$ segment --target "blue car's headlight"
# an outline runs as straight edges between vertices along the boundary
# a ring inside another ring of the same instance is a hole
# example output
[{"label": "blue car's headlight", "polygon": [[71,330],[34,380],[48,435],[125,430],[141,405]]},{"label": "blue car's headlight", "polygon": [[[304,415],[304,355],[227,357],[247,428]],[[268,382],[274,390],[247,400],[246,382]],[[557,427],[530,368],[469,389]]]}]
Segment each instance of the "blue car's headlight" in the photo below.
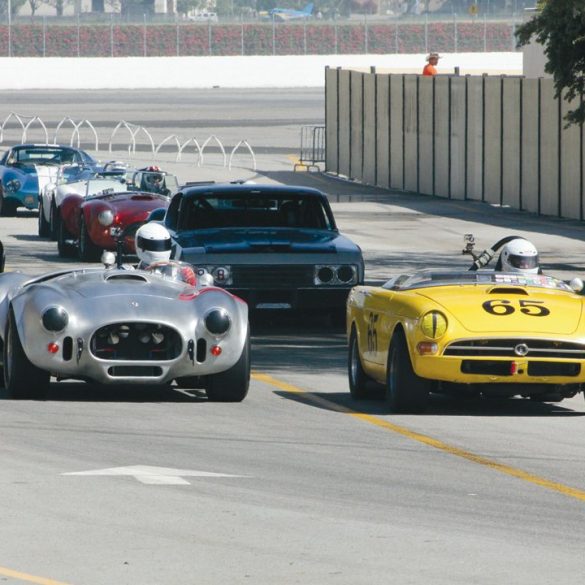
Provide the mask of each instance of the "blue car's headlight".
[{"label": "blue car's headlight", "polygon": [[21,188],[22,184],[20,180],[16,179],[12,179],[5,183],[5,190],[10,193],[14,193],[18,192]]}]

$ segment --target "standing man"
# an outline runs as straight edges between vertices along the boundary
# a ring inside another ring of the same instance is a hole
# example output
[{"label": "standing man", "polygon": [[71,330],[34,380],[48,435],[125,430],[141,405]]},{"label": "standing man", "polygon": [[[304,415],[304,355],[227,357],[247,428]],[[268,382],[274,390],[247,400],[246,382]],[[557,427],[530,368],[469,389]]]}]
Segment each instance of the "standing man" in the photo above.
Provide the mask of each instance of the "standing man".
[{"label": "standing man", "polygon": [[436,67],[440,58],[439,53],[433,52],[428,55],[426,59],[428,63],[425,66],[423,70],[422,75],[427,76],[433,76],[437,74],[437,70]]}]

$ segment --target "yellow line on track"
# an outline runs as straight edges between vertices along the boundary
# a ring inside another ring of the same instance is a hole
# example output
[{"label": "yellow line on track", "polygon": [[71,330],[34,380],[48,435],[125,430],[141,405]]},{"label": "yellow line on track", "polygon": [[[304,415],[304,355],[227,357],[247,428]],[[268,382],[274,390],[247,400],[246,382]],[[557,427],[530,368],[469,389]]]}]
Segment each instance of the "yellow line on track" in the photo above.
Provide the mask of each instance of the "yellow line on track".
[{"label": "yellow line on track", "polygon": [[25,573],[17,571],[4,567],[0,567],[0,576],[8,577],[40,585],[68,585],[66,583]]},{"label": "yellow line on track", "polygon": [[415,441],[502,473],[578,500],[585,501],[585,491],[543,478],[520,469],[509,466],[454,446],[449,445],[439,440],[387,421],[375,416],[357,412],[334,403],[328,400],[265,374],[253,373],[252,378],[258,381],[275,387],[286,392],[300,394],[309,401],[350,416],[362,421],[393,432]]}]

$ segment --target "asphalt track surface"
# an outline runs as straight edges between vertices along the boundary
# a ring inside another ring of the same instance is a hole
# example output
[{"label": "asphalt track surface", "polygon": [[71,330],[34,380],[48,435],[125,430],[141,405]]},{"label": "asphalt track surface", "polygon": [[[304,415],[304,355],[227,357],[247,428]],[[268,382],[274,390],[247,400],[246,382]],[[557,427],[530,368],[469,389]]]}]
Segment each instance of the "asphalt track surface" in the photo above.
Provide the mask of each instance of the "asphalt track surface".
[{"label": "asphalt track surface", "polygon": [[[464,402],[435,398],[424,416],[390,415],[379,401],[352,401],[347,388],[345,334],[324,321],[277,315],[253,322],[253,379],[248,397],[240,404],[209,404],[202,393],[145,387],[99,387],[69,382],[52,384],[47,401],[0,401],[0,580],[7,583],[76,584],[312,584],[573,584],[582,581],[585,537],[585,404],[582,394],[558,404],[543,404],[522,400],[472,400]],[[163,163],[186,179],[243,177],[263,182],[303,183],[318,187],[329,193],[340,228],[362,246],[367,260],[366,280],[379,283],[393,273],[425,266],[466,266],[461,252],[464,233],[473,233],[483,247],[512,232],[529,237],[539,248],[546,271],[565,277],[585,273],[585,228],[577,222],[543,218],[473,202],[457,202],[389,192],[335,180],[319,174],[292,173],[292,161],[298,153],[293,119],[321,121],[323,104],[317,91],[295,92],[293,109],[290,92],[247,92],[245,104],[232,118],[227,105],[241,99],[240,92],[198,92],[209,120],[223,120],[236,137],[249,120],[259,120],[254,147],[281,145],[282,151],[258,156],[256,173],[248,167],[246,158],[229,173],[213,158],[202,168],[167,156]],[[58,122],[68,107],[84,117],[113,121],[122,112],[171,134],[193,92],[154,92],[147,117],[139,95],[102,92],[95,95],[23,93],[20,109],[36,106],[48,118]],[[62,265],[54,244],[38,239],[34,213],[21,213],[18,218],[0,220],[0,236],[7,248],[8,268],[38,272]]]}]

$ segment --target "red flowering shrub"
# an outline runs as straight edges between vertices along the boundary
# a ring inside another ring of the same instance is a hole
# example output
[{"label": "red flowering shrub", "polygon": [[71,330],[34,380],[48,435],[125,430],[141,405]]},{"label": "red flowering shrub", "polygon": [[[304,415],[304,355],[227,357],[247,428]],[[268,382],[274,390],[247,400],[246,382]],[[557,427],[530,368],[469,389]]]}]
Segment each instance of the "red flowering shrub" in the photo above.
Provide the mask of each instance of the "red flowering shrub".
[{"label": "red flowering shrub", "polygon": [[[49,26],[17,24],[11,27],[11,55],[24,57],[53,56],[73,57],[128,56],[161,56],[250,55],[353,54],[372,53],[422,53],[426,51],[451,52],[511,51],[514,47],[513,25],[503,22],[486,22],[479,20],[475,22],[456,22],[406,23],[328,23],[320,22],[300,23],[213,24],[190,24],[120,25],[101,24],[76,26],[54,25]],[[8,56],[8,26],[0,26],[0,56]]]},{"label": "red flowering shrub", "polygon": [[243,42],[242,27],[239,25],[224,25],[220,26],[211,26],[212,38],[212,51],[214,55],[242,55],[242,40]]},{"label": "red flowering shrub", "polygon": [[396,26],[380,25],[368,25],[368,53],[381,54],[396,53]]},{"label": "red flowering shrub", "polygon": [[272,24],[265,25],[261,24],[256,25],[244,25],[244,55],[273,55],[273,29]]}]

